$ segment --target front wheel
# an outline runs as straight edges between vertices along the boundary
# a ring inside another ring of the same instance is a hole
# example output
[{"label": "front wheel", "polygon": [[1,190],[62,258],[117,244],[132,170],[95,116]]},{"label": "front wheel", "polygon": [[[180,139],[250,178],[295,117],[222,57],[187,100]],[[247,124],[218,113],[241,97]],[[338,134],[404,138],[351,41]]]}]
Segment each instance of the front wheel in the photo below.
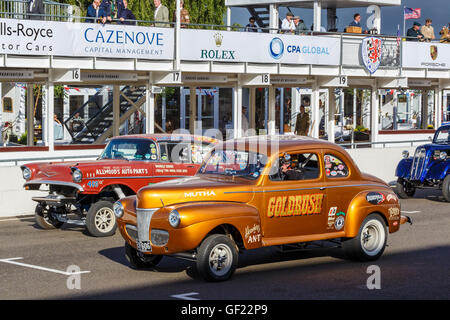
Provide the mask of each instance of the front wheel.
[{"label": "front wheel", "polygon": [[447,175],[443,182],[442,186],[442,190],[444,198],[447,202],[450,202],[450,174],[448,175]]},{"label": "front wheel", "polygon": [[355,238],[349,239],[343,242],[342,246],[346,254],[350,259],[360,261],[373,261],[378,259],[383,253],[385,249],[387,241],[387,228],[383,219],[377,214],[370,214],[363,222],[360,227],[358,234]]},{"label": "front wheel", "polygon": [[233,274],[237,267],[238,261],[238,255],[235,243],[227,236],[219,234],[215,234],[209,236],[203,241],[198,250],[197,263],[197,270],[200,276],[207,281],[215,282],[228,280]]},{"label": "front wheel", "polygon": [[394,188],[394,192],[402,199],[406,199],[414,196],[416,189],[416,188],[411,185],[412,184],[408,182],[401,178],[399,178]]},{"label": "front wheel", "polygon": [[147,269],[155,267],[160,261],[161,261],[162,257],[161,255],[147,255],[139,253],[137,250],[127,243],[125,243],[125,254],[127,259],[131,265],[133,269]]},{"label": "front wheel", "polygon": [[109,201],[102,200],[92,204],[88,211],[86,218],[86,226],[90,234],[96,237],[105,237],[114,235],[117,227],[116,224],[116,220],[113,209],[113,203]]},{"label": "front wheel", "polygon": [[46,210],[44,208],[41,204],[37,204],[36,208],[35,209],[35,220],[38,226],[42,228],[43,229],[48,230],[61,228],[61,227],[64,223],[59,221],[55,218]]}]

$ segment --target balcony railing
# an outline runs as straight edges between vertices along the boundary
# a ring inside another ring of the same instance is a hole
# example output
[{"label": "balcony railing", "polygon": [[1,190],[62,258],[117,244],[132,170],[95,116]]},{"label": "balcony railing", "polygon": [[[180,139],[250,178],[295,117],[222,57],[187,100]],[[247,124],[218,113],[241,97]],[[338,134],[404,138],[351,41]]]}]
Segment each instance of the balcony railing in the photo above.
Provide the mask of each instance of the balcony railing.
[{"label": "balcony railing", "polygon": [[[45,0],[44,5],[45,15],[33,15],[38,16],[41,20],[52,21],[72,21],[73,12],[73,8],[71,5]],[[20,19],[24,19],[30,16],[30,14],[27,14],[27,7],[30,1],[22,0],[0,0],[0,17],[3,18]]]}]

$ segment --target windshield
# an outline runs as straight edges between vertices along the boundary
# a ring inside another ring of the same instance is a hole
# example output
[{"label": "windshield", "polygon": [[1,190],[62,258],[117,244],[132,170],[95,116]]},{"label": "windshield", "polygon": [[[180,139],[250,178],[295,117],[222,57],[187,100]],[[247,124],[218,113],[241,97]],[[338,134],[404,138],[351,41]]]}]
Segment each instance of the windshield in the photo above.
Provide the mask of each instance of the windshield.
[{"label": "windshield", "polygon": [[207,161],[203,165],[199,171],[200,174],[211,174],[242,177],[254,180],[259,177],[267,161],[267,157],[264,155],[251,152],[235,150],[215,150]]},{"label": "windshield", "polygon": [[439,130],[438,131],[435,135],[434,142],[434,143],[439,144],[450,144],[449,135],[450,128],[444,128]]},{"label": "windshield", "polygon": [[158,158],[158,153],[155,142],[151,140],[147,139],[117,139],[111,141],[107,146],[100,157],[100,159],[110,159],[133,160],[137,160],[156,161]]}]

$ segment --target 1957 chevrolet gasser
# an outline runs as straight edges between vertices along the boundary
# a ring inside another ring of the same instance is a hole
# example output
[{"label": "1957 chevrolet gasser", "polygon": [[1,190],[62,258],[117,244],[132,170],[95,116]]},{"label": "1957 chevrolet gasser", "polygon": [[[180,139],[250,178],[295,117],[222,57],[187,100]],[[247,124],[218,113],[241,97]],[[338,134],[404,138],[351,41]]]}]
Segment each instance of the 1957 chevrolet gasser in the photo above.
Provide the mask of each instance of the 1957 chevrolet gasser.
[{"label": "1957 chevrolet gasser", "polygon": [[266,246],[298,245],[302,248],[313,241],[330,240],[341,245],[350,258],[365,261],[375,260],[381,256],[386,246],[387,234],[398,231],[401,223],[408,221],[408,217],[401,217],[399,200],[387,184],[375,177],[361,173],[346,151],[336,145],[318,140],[293,136],[234,139],[217,145],[195,176],[168,181],[142,188],[136,196],[127,197],[115,203],[114,208],[119,229],[125,240],[125,253],[132,266],[136,268],[154,267],[166,255],[194,259],[200,276],[209,281],[219,281],[229,279],[237,267],[239,252]]},{"label": "1957 chevrolet gasser", "polygon": [[[101,156],[95,161],[87,161],[48,163],[30,163],[22,166],[23,176],[26,181],[24,187],[28,190],[38,190],[43,185],[49,185],[49,195],[44,197],[34,197],[33,200],[38,202],[35,212],[36,221],[39,226],[45,229],[59,228],[66,222],[74,224],[85,225],[90,234],[98,237],[113,235],[117,229],[113,209],[114,201],[129,195],[134,195],[142,187],[165,180],[194,175],[197,171],[205,156],[218,141],[207,137],[186,135],[155,134],[114,137],[107,145]],[[69,219],[69,215],[74,215],[79,219]]]}]

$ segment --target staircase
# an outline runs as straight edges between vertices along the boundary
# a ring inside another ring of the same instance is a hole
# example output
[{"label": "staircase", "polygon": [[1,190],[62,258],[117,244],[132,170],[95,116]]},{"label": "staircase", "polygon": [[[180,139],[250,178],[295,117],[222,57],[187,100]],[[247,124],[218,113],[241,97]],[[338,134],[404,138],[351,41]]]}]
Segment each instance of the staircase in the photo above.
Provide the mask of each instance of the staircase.
[{"label": "staircase", "polygon": [[[105,135],[112,126],[113,120],[113,99],[111,95],[107,103],[100,107],[97,102],[99,97],[103,93],[99,91],[77,110],[66,120],[65,119],[64,124],[72,138],[72,143],[79,144],[90,144],[98,142],[98,140],[105,141]],[[128,116],[134,112],[133,105],[142,105],[142,102],[145,101],[145,87],[126,86],[121,89],[120,100],[120,115],[122,116],[126,114]],[[85,122],[82,130],[78,132],[74,132],[71,127],[71,122],[74,118],[75,114],[85,114],[85,108],[89,106],[93,109],[93,105],[97,105],[97,111]]]},{"label": "staircase", "polygon": [[[250,15],[254,17],[256,22],[260,28],[269,28],[270,17],[269,6],[264,6],[266,7],[251,7],[247,8],[250,14]],[[261,30],[264,32],[268,32],[268,30]]]}]

